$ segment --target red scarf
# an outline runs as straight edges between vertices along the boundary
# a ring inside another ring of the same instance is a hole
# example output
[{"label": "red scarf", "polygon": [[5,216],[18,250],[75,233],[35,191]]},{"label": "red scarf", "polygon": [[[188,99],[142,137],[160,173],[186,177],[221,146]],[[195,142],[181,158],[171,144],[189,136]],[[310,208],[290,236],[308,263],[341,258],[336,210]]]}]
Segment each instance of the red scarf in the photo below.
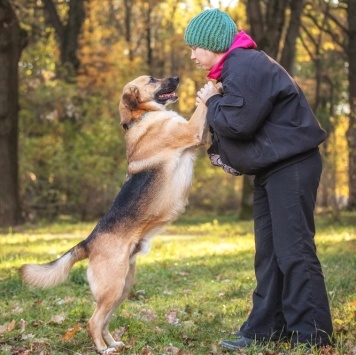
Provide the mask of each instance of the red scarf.
[{"label": "red scarf", "polygon": [[219,61],[216,65],[214,65],[207,75],[207,78],[210,79],[220,80],[224,63],[227,56],[231,51],[237,48],[250,48],[254,49],[258,47],[251,37],[241,30],[235,37],[231,46],[228,50]]}]

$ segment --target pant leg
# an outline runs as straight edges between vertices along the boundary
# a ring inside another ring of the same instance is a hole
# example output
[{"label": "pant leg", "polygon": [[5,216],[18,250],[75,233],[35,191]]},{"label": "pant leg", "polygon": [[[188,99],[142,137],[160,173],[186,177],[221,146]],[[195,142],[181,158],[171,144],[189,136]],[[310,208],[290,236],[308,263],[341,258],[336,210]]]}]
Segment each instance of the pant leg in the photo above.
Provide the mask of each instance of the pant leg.
[{"label": "pant leg", "polygon": [[274,250],[271,218],[267,192],[265,188],[257,178],[254,182],[254,221],[255,243],[255,274],[257,285],[253,293],[253,307],[248,319],[241,328],[241,334],[246,337],[250,338],[279,340],[285,335],[286,327],[286,322],[283,315],[282,306],[283,275],[279,268]]},{"label": "pant leg", "polygon": [[267,179],[266,186],[271,213],[273,241],[274,249],[278,264],[283,276],[282,304],[284,317],[287,323],[287,329],[292,338],[292,345],[298,342],[324,345],[329,344],[332,331],[332,323],[326,289],[320,263],[316,253],[316,248],[314,240],[315,231],[314,218],[314,211],[316,198],[322,167],[320,154],[318,153],[307,159],[280,170],[273,174]]},{"label": "pant leg", "polygon": [[279,329],[285,318],[287,330],[292,338],[292,343],[300,342],[305,343],[329,344],[332,331],[331,319],[325,285],[320,263],[317,257],[314,239],[315,230],[314,221],[314,210],[317,190],[321,172],[321,156],[317,154],[308,159],[284,168],[267,177],[264,181],[255,182],[255,198],[254,202],[256,250],[255,263],[257,286],[253,296],[253,308],[248,319],[241,328],[242,334],[247,337],[260,339]]}]

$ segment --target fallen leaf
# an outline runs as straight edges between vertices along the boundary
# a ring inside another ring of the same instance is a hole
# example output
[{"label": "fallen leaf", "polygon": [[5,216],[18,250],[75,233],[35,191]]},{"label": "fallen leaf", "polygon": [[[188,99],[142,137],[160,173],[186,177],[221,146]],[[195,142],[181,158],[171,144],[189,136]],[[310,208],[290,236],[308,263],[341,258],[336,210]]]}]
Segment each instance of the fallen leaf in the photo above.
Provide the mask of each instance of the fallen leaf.
[{"label": "fallen leaf", "polygon": [[323,355],[336,355],[339,353],[335,351],[332,346],[324,346],[326,347],[321,347],[320,350],[320,354]]},{"label": "fallen leaf", "polygon": [[141,353],[143,355],[152,355],[152,351],[151,353],[152,348],[149,346],[144,346],[146,347],[142,348]]},{"label": "fallen leaf", "polygon": [[187,335],[183,335],[182,338],[183,339],[185,344],[190,347],[192,347],[193,346],[194,348],[194,344],[196,340],[197,339],[187,336]]},{"label": "fallen leaf", "polygon": [[0,334],[2,334],[6,332],[7,330],[8,324],[7,323],[5,324],[0,326]]},{"label": "fallen leaf", "polygon": [[30,354],[30,350],[27,349],[21,346],[15,346],[11,348],[11,354],[14,355],[26,355]]},{"label": "fallen leaf", "polygon": [[62,324],[65,319],[65,317],[60,315],[54,315],[53,317],[52,315],[50,322],[57,324]]},{"label": "fallen leaf", "polygon": [[21,340],[25,340],[34,338],[35,336],[35,335],[31,333],[29,334],[24,334],[21,336]]},{"label": "fallen leaf", "polygon": [[219,354],[217,345],[216,344],[212,344],[211,353],[213,355],[217,355]]},{"label": "fallen leaf", "polygon": [[177,354],[178,355],[194,355],[191,353],[187,353],[185,352],[181,349],[180,349]]},{"label": "fallen leaf", "polygon": [[31,322],[31,325],[34,327],[38,327],[42,325],[44,323],[41,321],[37,321],[35,320]]},{"label": "fallen leaf", "polygon": [[[31,354],[35,354],[44,355],[52,353],[47,350],[48,343],[48,339],[38,339],[38,341],[33,342],[31,345]],[[22,355],[22,353],[20,354]]]},{"label": "fallen leaf", "polygon": [[23,309],[21,307],[17,306],[15,307],[11,310],[15,313],[22,313],[23,311]]},{"label": "fallen leaf", "polygon": [[178,275],[183,276],[188,276],[189,274],[189,272],[181,271],[183,272],[177,272]]},{"label": "fallen leaf", "polygon": [[145,291],[146,290],[139,290],[133,293],[130,293],[130,296],[129,294],[128,299],[144,299]]},{"label": "fallen leaf", "polygon": [[168,345],[170,346],[165,347],[164,350],[169,354],[178,354],[179,350],[179,348],[175,347],[171,344]]},{"label": "fallen leaf", "polygon": [[168,322],[170,324],[177,324],[179,323],[179,319],[177,317],[177,312],[175,311],[171,311],[166,314],[167,323]]},{"label": "fallen leaf", "polygon": [[75,299],[76,301],[76,298],[68,296],[64,298],[64,303],[70,303],[74,301]]},{"label": "fallen leaf", "polygon": [[193,321],[189,320],[187,321],[185,321],[181,323],[184,328],[192,330],[192,329],[197,327]]},{"label": "fallen leaf", "polygon": [[21,332],[22,334],[25,330],[27,323],[25,320],[21,319],[20,322],[20,326]]},{"label": "fallen leaf", "polygon": [[63,342],[66,342],[71,340],[80,329],[79,325],[77,322],[74,327],[67,330],[62,339]]},{"label": "fallen leaf", "polygon": [[16,324],[15,320],[13,320],[8,324],[7,329],[7,331],[10,332],[15,329]]},{"label": "fallen leaf", "polygon": [[125,309],[124,308],[121,312],[121,315],[126,318],[130,318],[132,317],[132,313]]},{"label": "fallen leaf", "polygon": [[157,315],[151,310],[142,310],[140,313],[141,320],[142,319],[146,321],[150,321],[157,318]]},{"label": "fallen leaf", "polygon": [[223,275],[221,274],[220,274],[216,276],[216,280],[219,281],[221,281]]}]

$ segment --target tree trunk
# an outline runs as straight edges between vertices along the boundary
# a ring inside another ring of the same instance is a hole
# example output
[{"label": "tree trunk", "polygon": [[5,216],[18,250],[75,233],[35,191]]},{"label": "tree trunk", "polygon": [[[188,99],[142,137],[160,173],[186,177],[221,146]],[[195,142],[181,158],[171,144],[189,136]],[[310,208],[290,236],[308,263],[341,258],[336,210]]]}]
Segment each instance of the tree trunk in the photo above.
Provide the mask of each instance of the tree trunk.
[{"label": "tree trunk", "polygon": [[292,0],[290,5],[291,9],[290,22],[287,32],[285,40],[285,44],[282,50],[282,56],[281,54],[280,64],[287,70],[289,74],[293,76],[294,72],[294,63],[296,47],[296,41],[298,37],[301,24],[301,17],[304,6],[304,0]]},{"label": "tree trunk", "polygon": [[353,210],[356,209],[356,20],[356,0],[348,0],[348,24],[349,28],[348,55],[349,73],[348,71],[349,81],[349,103],[350,107],[349,126],[347,133],[347,137],[349,149],[349,197],[348,208]]},{"label": "tree trunk", "polygon": [[19,108],[18,101],[18,63],[20,58],[21,50],[20,29],[16,15],[7,0],[0,0],[0,102],[0,227],[6,227],[15,225],[20,222],[21,213],[19,200],[18,185],[18,112]]},{"label": "tree trunk", "polygon": [[282,36],[285,19],[285,12],[288,5],[288,0],[269,0],[265,1],[257,0],[247,0],[246,3],[247,15],[251,28],[251,34],[253,38],[257,43],[258,47],[266,52],[270,56],[276,59],[279,52],[279,46]]},{"label": "tree trunk", "polygon": [[125,26],[125,39],[129,49],[129,58],[130,62],[132,62],[134,58],[132,48],[132,35],[131,31],[132,13],[132,7],[133,5],[131,0],[124,0],[125,18],[125,22],[124,20]]},{"label": "tree trunk", "polygon": [[152,67],[153,69],[153,56],[152,43],[151,24],[151,17],[152,9],[151,4],[152,3],[148,2],[148,5],[146,17],[146,36],[147,56],[147,67],[151,69]]},{"label": "tree trunk", "polygon": [[49,23],[55,30],[60,49],[60,56],[62,65],[67,69],[69,75],[77,73],[80,65],[80,61],[77,55],[77,52],[79,44],[79,36],[85,17],[84,0],[69,0],[69,8],[67,22],[65,25],[62,23],[54,3],[53,0],[42,0],[44,7],[47,20]]}]

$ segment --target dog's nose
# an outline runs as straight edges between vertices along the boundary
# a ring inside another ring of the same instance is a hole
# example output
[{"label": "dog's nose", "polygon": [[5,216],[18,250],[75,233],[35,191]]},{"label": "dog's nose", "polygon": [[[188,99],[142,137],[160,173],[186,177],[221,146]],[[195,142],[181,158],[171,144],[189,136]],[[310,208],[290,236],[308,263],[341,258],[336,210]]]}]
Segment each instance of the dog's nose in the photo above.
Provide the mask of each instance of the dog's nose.
[{"label": "dog's nose", "polygon": [[179,82],[179,77],[177,76],[175,76],[172,78],[174,82],[178,84]]}]

